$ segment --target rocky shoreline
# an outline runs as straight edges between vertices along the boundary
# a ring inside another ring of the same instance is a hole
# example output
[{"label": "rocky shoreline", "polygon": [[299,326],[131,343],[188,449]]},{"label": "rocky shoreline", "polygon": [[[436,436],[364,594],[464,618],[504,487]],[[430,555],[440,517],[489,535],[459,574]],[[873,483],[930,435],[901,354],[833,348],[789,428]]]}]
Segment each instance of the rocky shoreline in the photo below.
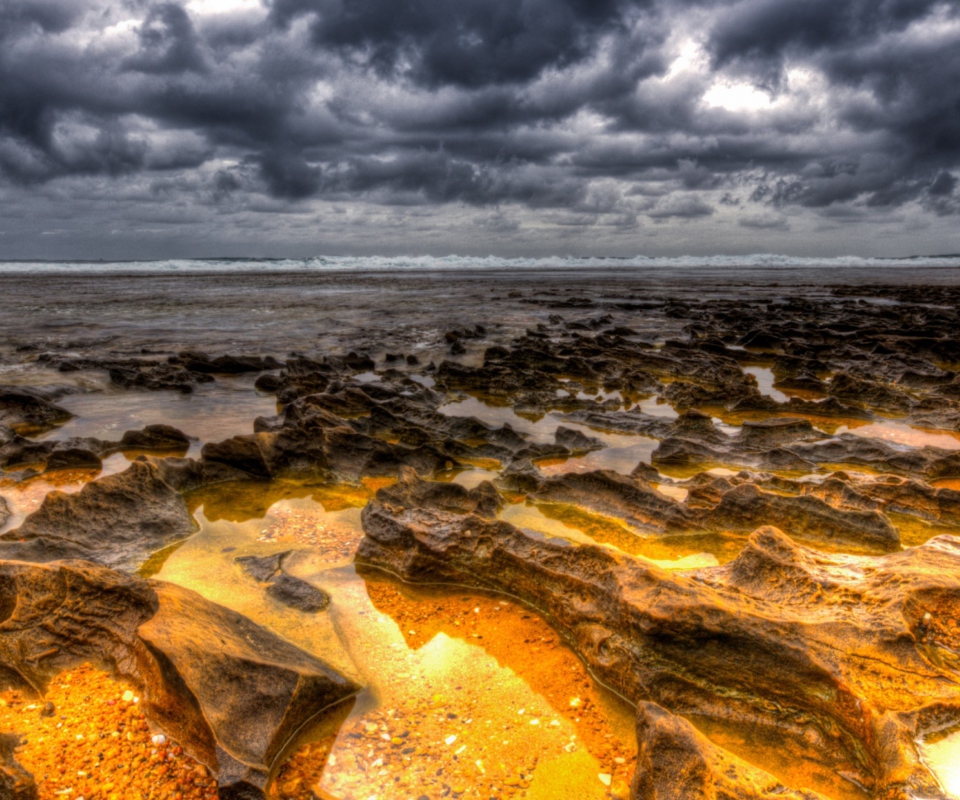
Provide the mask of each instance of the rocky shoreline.
[{"label": "rocky shoreline", "polygon": [[[560,283],[522,286],[489,300],[492,318],[502,306],[508,323],[446,324],[422,347],[358,337],[352,347],[308,354],[99,353],[96,346],[9,354],[34,380],[0,387],[0,674],[5,686],[41,699],[54,677],[92,663],[133,686],[149,724],[211,771],[221,798],[277,797],[292,780],[273,782],[310,727],[341,714],[364,688],[363,672],[294,644],[285,635],[155,574],[176,549],[197,535],[197,500],[231,487],[345,487],[362,497],[362,541],[321,548],[311,538],[243,552],[223,547],[223,569],[237,569],[248,591],[308,619],[337,619],[338,593],[303,568],[312,559],[339,558],[410,583],[449,584],[509,595],[541,614],[595,677],[637,706],[637,761],[629,794],[634,798],[827,798],[838,783],[870,799],[955,797],[925,760],[918,742],[960,727],[960,344],[960,290],[949,287],[791,288],[772,300],[768,288],[743,297],[625,299],[608,291]],[[245,374],[259,395],[276,399],[277,413],[249,420],[253,430],[213,442],[156,419],[112,437],[68,435],[79,375],[123,396],[182,395]],[[749,729],[831,776],[807,786],[727,749],[708,731],[716,724]],[[3,740],[0,796],[37,797],[37,787],[14,759],[13,739]],[[45,492],[35,510],[17,512],[18,491],[69,475],[72,489]],[[651,454],[625,469],[610,457],[620,439]],[[536,791],[532,771],[491,788],[506,793]],[[550,524],[540,530],[508,522],[519,509]],[[436,796],[475,796],[460,778]],[[608,797],[628,791],[604,772]],[[299,783],[293,797],[326,796]],[[417,325],[444,323],[423,310]]]}]

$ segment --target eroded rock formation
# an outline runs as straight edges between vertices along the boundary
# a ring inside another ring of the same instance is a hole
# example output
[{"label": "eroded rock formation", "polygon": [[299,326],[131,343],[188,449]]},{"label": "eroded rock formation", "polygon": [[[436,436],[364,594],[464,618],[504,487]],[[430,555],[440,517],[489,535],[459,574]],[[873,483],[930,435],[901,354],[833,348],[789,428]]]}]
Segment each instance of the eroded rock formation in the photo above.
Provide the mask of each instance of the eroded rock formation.
[{"label": "eroded rock formation", "polygon": [[351,697],[359,688],[332,668],[243,617],[188,590],[161,581],[146,581],[87,562],[71,561],[40,565],[0,560],[0,663],[8,675],[41,695],[48,682],[61,671],[85,662],[100,663],[138,686],[146,714],[196,758],[218,773],[222,798],[262,798],[276,758],[304,723],[333,705]]},{"label": "eroded rock formation", "polygon": [[46,496],[40,508],[28,516],[20,527],[0,536],[0,557],[37,561],[47,561],[65,558],[82,558],[120,569],[134,570],[153,553],[195,532],[195,524],[181,495],[161,479],[159,469],[150,463],[134,462],[125,471],[87,484],[76,494],[52,492]]},{"label": "eroded rock formation", "polygon": [[953,668],[960,635],[948,622],[960,616],[960,543],[952,537],[939,537],[918,548],[881,557],[829,556],[801,547],[773,527],[755,530],[741,554],[729,565],[688,574],[671,573],[642,560],[599,546],[573,544],[478,516],[404,503],[396,487],[387,502],[385,496],[363,510],[364,537],[357,555],[360,563],[386,569],[409,581],[445,581],[510,593],[544,612],[565,635],[600,678],[633,700],[656,702],[672,710],[696,709],[698,714],[746,720],[814,740],[822,757],[840,765],[878,797],[940,796],[936,782],[918,758],[916,737],[960,720],[960,686]]}]

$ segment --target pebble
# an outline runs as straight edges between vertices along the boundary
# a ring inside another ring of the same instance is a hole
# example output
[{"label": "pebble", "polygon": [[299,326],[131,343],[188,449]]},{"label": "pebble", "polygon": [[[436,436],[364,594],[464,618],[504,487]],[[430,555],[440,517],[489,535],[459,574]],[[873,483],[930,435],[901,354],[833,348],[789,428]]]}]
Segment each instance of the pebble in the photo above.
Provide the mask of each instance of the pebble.
[{"label": "pebble", "polygon": [[[44,706],[27,702],[22,693],[14,690],[0,692],[0,731],[14,730],[24,736],[26,744],[17,750],[17,759],[37,780],[38,800],[60,798],[95,800],[217,800],[217,786],[205,768],[186,755],[181,748],[161,734],[153,734],[136,701],[136,695],[105,673],[85,665],[72,670],[51,683]],[[30,705],[41,709],[39,713],[20,713]],[[49,705],[53,713],[44,713]]]}]

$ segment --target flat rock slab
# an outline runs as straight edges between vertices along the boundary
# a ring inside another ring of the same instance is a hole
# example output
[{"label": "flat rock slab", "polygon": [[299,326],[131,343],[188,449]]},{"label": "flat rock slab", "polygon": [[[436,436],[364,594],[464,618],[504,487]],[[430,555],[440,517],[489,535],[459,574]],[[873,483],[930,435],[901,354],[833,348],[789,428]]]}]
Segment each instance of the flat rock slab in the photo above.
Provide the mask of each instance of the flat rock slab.
[{"label": "flat rock slab", "polygon": [[28,516],[20,527],[0,536],[0,557],[44,561],[65,558],[84,558],[116,569],[135,570],[153,553],[193,534],[197,527],[180,493],[163,481],[157,467],[147,462],[133,462],[126,471],[88,483],[77,493],[52,492],[45,497],[39,509]]}]

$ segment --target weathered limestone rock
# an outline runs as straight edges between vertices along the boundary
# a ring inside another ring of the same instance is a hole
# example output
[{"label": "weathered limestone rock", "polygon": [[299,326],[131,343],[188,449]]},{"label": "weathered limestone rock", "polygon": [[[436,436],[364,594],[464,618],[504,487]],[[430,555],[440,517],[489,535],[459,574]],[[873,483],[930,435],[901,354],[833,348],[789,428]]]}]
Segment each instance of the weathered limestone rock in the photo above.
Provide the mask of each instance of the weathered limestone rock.
[{"label": "weathered limestone rock", "polygon": [[701,515],[701,523],[706,529],[736,531],[751,531],[761,526],[775,523],[795,538],[851,547],[862,550],[889,552],[900,548],[900,539],[896,528],[879,512],[872,510],[842,510],[811,494],[794,497],[763,491],[753,485],[740,485],[722,494],[718,505]]},{"label": "weathered limestone rock", "polygon": [[838,760],[878,797],[939,796],[935,781],[920,761],[914,743],[918,736],[960,721],[960,685],[955,676],[960,639],[960,540],[941,536],[918,548],[881,557],[826,555],[799,546],[773,527],[755,531],[740,556],[728,565],[687,574],[669,572],[640,559],[597,546],[575,544],[469,514],[399,504],[395,494],[389,502],[373,502],[363,510],[364,538],[357,554],[358,563],[387,569],[410,581],[448,581],[508,593],[540,609],[571,642],[598,677],[634,701],[654,701],[668,708],[693,707],[700,713],[796,731]]},{"label": "weathered limestone rock", "polygon": [[495,518],[503,503],[502,498],[490,482],[484,481],[474,488],[469,490],[459,484],[443,482],[433,482],[421,480],[414,469],[407,467],[401,467],[397,484],[383,489],[380,498],[383,502],[394,502],[424,506],[461,513],[473,513],[486,518]]},{"label": "weathered limestone rock", "polygon": [[797,791],[789,789],[769,774],[739,759],[713,744],[687,721],[650,702],[640,702],[638,706],[637,730],[638,760],[632,786],[632,800],[717,800],[722,797],[740,800],[827,800],[818,793],[804,789]]},{"label": "weathered limestone rock", "polygon": [[118,569],[134,570],[153,553],[194,533],[195,524],[181,495],[161,479],[158,468],[151,463],[136,461],[125,471],[87,484],[76,494],[52,492],[46,496],[40,508],[28,516],[20,527],[0,536],[0,557],[44,560],[81,557]]},{"label": "weathered limestone rock", "polygon": [[34,433],[46,430],[71,419],[73,414],[41,397],[17,387],[0,387],[0,425],[7,426],[15,432],[21,434]]},{"label": "weathered limestone rock", "polygon": [[64,670],[88,661],[107,667],[139,686],[144,712],[192,755],[218,773],[222,798],[263,798],[276,757],[305,722],[329,707],[353,695],[359,687],[327,665],[238,614],[206,600],[194,592],[158,581],[146,581],[87,562],[60,562],[42,565],[0,561],[0,667],[42,695],[48,681]]},{"label": "weathered limestone rock", "polygon": [[696,525],[696,515],[685,506],[657,492],[642,478],[629,478],[608,470],[602,470],[586,473],[568,473],[543,480],[530,496],[540,501],[574,504],[603,515],[621,519],[640,531],[655,533],[685,531]]},{"label": "weathered limestone rock", "polygon": [[21,744],[21,737],[14,733],[0,733],[0,797],[4,800],[37,800],[38,791],[32,775],[23,768],[17,761],[15,757],[15,749]]}]

